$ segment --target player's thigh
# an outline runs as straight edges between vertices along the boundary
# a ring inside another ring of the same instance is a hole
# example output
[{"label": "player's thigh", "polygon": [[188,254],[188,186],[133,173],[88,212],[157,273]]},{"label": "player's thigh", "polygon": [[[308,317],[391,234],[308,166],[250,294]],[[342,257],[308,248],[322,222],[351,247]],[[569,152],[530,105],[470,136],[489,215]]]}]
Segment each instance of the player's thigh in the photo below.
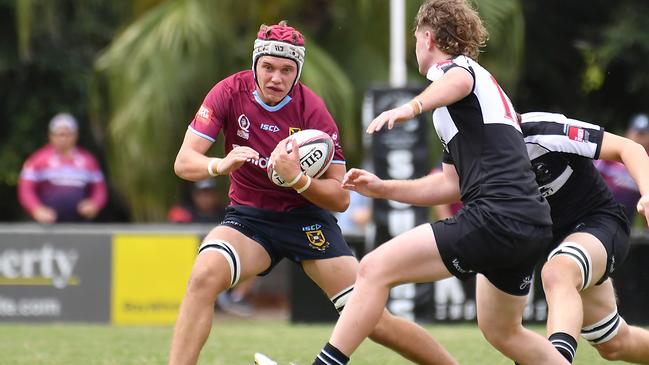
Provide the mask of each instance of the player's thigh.
[{"label": "player's thigh", "polygon": [[302,266],[305,272],[313,282],[321,288],[326,294],[330,298],[353,285],[355,281],[358,268],[358,260],[353,256],[339,256],[337,257],[314,260],[306,260],[302,262]]},{"label": "player's thigh", "polygon": [[[568,242],[575,243],[585,249],[591,261],[590,269],[592,278],[590,284],[592,286],[602,278],[606,272],[608,255],[603,243],[596,237],[590,233],[580,232],[572,233],[563,240],[564,243]],[[577,265],[577,262],[571,260],[570,263]]]},{"label": "player's thigh", "polygon": [[372,251],[361,260],[361,271],[361,275],[368,275],[384,284],[391,286],[409,282],[431,282],[451,276],[440,255],[432,228],[430,224],[422,224],[389,240]]},{"label": "player's thigh", "polygon": [[593,286],[581,292],[581,296],[583,305],[583,311],[584,315],[583,320],[583,325],[588,326],[598,322],[612,313],[616,310],[617,306],[615,294],[612,279],[610,278],[601,284]]},{"label": "player's thigh", "polygon": [[524,309],[527,301],[527,296],[520,296],[509,294],[499,289],[495,286],[482,274],[478,274],[476,278],[476,295],[477,317],[478,323],[480,328],[486,336],[493,335],[499,335],[512,329],[520,326]]},{"label": "player's thigh", "polygon": [[[232,228],[225,226],[218,226],[208,233],[203,242],[214,241],[223,241],[232,246],[238,258],[238,262],[240,273],[239,282],[257,275],[267,269],[270,265],[271,261],[270,257],[265,249],[262,245],[238,231]],[[197,258],[197,263],[201,262],[210,265],[216,265],[230,272],[229,264],[222,252],[214,250],[201,252]]]}]

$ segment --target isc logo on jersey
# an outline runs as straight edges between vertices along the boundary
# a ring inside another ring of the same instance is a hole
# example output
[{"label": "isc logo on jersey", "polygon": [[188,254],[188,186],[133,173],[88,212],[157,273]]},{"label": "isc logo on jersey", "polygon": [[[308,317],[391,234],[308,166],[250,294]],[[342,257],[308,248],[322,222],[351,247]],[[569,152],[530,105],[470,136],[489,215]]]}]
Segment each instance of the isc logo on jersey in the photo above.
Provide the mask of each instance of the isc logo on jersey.
[{"label": "isc logo on jersey", "polygon": [[275,125],[268,124],[264,123],[263,122],[260,126],[260,129],[264,131],[268,131],[274,133],[278,132],[281,129]]}]

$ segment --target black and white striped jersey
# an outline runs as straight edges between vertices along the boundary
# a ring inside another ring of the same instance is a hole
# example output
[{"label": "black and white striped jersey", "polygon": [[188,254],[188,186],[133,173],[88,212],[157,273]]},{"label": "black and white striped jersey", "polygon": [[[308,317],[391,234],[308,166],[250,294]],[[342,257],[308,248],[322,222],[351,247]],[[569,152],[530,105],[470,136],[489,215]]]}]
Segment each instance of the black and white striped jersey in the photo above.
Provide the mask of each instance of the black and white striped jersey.
[{"label": "black and white striped jersey", "polygon": [[614,213],[619,211],[618,206],[602,177],[592,163],[593,158],[598,160],[605,130],[600,126],[569,118],[561,114],[541,112],[523,113],[521,126],[534,173],[542,193],[550,203],[555,232],[568,228],[581,218],[594,210],[606,209]]},{"label": "black and white striped jersey", "polygon": [[438,135],[444,147],[444,162],[454,164],[459,176],[462,202],[466,205],[472,203],[482,206],[489,212],[521,221],[539,225],[550,225],[550,211],[547,203],[540,193],[532,171],[521,131],[516,119],[516,113],[509,99],[489,72],[472,59],[464,56],[458,56],[453,59],[436,64],[428,71],[427,78],[433,82],[453,67],[462,67],[470,72],[474,80],[473,92],[461,100],[445,107],[437,108],[433,113],[433,122]]}]

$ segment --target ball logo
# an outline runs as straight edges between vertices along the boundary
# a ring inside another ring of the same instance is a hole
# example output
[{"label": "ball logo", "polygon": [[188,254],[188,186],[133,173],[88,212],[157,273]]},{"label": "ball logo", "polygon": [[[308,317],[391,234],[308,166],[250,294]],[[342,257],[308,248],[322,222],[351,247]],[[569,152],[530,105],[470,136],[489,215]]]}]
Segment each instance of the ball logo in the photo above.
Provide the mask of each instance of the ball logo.
[{"label": "ball logo", "polygon": [[317,148],[313,148],[303,157],[302,157],[300,161],[301,167],[305,170],[309,168],[318,162],[323,156],[323,152]]}]

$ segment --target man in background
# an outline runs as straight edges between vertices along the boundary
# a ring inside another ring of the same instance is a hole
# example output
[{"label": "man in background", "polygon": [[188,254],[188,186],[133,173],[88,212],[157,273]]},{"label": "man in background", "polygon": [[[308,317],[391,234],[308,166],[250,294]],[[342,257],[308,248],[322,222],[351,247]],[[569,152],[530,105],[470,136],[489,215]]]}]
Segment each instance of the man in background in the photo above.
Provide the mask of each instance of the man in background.
[{"label": "man in background", "polygon": [[212,178],[198,181],[192,184],[190,194],[190,200],[188,203],[175,205],[168,211],[168,221],[175,223],[211,223],[213,224],[220,223],[225,214],[225,207],[222,199],[218,191],[215,180]]},{"label": "man in background", "polygon": [[[614,161],[596,160],[595,165],[606,182],[613,194],[616,201],[624,206],[625,213],[632,224],[637,216],[636,204],[641,196],[637,186],[628,171],[622,163]],[[649,115],[642,113],[632,117],[626,133],[626,137],[642,145],[649,152]]]},{"label": "man in background", "polygon": [[107,200],[107,194],[104,176],[96,159],[91,153],[82,148],[77,146],[78,134],[78,126],[74,117],[67,113],[59,113],[49,122],[49,143],[33,153],[26,161],[21,172],[18,187],[19,202],[35,221],[44,224],[49,224],[59,222],[80,222],[93,220],[105,205]]}]

